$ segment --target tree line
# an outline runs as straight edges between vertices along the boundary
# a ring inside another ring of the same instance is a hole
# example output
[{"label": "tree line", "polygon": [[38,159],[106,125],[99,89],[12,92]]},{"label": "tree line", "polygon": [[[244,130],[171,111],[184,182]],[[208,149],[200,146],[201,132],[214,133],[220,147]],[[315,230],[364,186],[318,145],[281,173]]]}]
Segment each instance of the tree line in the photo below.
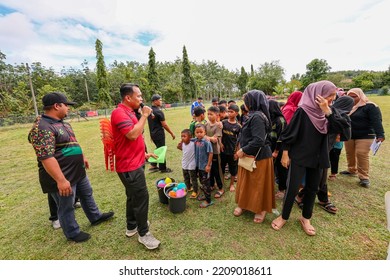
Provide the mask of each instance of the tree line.
[{"label": "tree line", "polygon": [[58,91],[66,93],[69,98],[77,102],[80,110],[87,110],[113,107],[121,101],[117,90],[124,81],[139,84],[146,100],[150,100],[151,95],[156,93],[162,95],[165,103],[177,103],[190,102],[200,96],[207,100],[216,97],[228,99],[237,98],[250,89],[261,89],[268,95],[286,96],[295,90],[303,90],[309,83],[323,79],[330,80],[340,87],[345,88],[359,87],[366,91],[377,89],[383,94],[388,94],[390,83],[390,67],[385,71],[373,71],[351,70],[332,72],[326,60],[317,58],[306,64],[306,73],[293,75],[288,82],[284,77],[285,71],[278,61],[266,62],[255,69],[252,64],[248,72],[244,67],[234,70],[230,70],[216,61],[209,60],[198,63],[190,60],[185,46],[183,46],[182,57],[172,61],[158,62],[153,47],[149,52],[148,63],[140,63],[136,61],[115,61],[106,67],[103,52],[103,44],[98,38],[95,43],[96,57],[96,65],[92,68],[86,60],[81,63],[80,68],[67,68],[63,67],[59,73],[39,62],[35,62],[30,65],[31,69],[29,77],[26,63],[12,65],[6,63],[6,55],[0,51],[0,117],[6,117],[10,115],[32,115],[34,111],[31,89],[29,82],[31,80],[37,103],[38,109],[42,108],[41,100],[44,95],[52,91]]}]

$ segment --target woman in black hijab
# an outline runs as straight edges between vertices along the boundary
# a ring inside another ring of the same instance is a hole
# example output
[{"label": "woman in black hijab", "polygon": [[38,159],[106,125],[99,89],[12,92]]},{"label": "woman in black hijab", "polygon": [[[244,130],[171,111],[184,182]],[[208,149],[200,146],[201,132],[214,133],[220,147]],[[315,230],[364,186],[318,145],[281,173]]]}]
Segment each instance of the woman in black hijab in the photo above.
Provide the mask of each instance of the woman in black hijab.
[{"label": "woman in black hijab", "polygon": [[271,147],[271,143],[268,135],[271,131],[271,123],[268,105],[268,101],[264,93],[258,90],[252,90],[244,95],[244,103],[249,113],[249,117],[243,126],[240,134],[238,140],[240,148],[235,155],[239,158],[246,156],[256,156],[256,168],[251,172],[239,166],[235,201],[236,199],[237,206],[234,211],[234,216],[239,216],[246,210],[255,213],[253,222],[258,223],[262,223],[267,213],[271,213],[275,207],[274,186],[274,174]]},{"label": "woman in black hijab", "polygon": [[287,189],[286,183],[288,170],[282,166],[281,161],[282,153],[278,153],[281,147],[281,142],[279,138],[282,132],[287,124],[284,116],[283,115],[278,102],[274,100],[269,100],[269,109],[271,120],[272,126],[272,130],[270,135],[271,141],[271,149],[274,160],[275,175],[278,186],[278,191],[275,196],[276,199],[282,199],[284,198],[286,187]]}]

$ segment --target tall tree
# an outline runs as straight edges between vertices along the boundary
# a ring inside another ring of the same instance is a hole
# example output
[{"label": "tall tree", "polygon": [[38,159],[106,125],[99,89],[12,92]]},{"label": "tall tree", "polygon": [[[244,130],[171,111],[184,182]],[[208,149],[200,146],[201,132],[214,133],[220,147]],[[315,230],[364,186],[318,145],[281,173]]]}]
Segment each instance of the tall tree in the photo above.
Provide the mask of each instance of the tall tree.
[{"label": "tall tree", "polygon": [[247,86],[249,78],[247,72],[246,72],[244,67],[242,65],[240,74],[237,80],[237,84],[239,89],[242,95],[243,94],[247,91]]},{"label": "tall tree", "polygon": [[97,38],[95,45],[97,62],[96,67],[97,65],[97,75],[98,97],[98,101],[101,105],[110,106],[111,104],[111,97],[109,91],[109,86],[107,78],[106,66],[105,65],[104,58],[102,50],[103,46],[102,42],[98,39]]},{"label": "tall tree", "polygon": [[262,65],[254,75],[254,76],[249,78],[249,84],[251,89],[256,89],[264,91],[268,95],[272,95],[276,86],[281,83],[285,83],[284,77],[284,69],[279,65],[279,61],[273,61],[270,63],[267,62]]},{"label": "tall tree", "polygon": [[183,46],[182,71],[183,74],[182,79],[182,86],[183,96],[185,100],[195,98],[196,94],[196,88],[195,81],[191,74],[191,66],[188,57],[187,51],[185,46]]},{"label": "tall tree", "polygon": [[159,89],[158,91],[159,85],[159,79],[156,67],[155,53],[152,47],[149,52],[148,71],[148,75],[147,75],[149,91],[147,94],[149,97],[153,94],[155,94],[159,93]]},{"label": "tall tree", "polygon": [[304,87],[305,87],[311,83],[316,82],[320,80],[325,79],[326,75],[331,69],[326,60],[322,59],[316,59],[313,59],[310,63],[306,65],[306,73],[301,77],[301,81]]}]

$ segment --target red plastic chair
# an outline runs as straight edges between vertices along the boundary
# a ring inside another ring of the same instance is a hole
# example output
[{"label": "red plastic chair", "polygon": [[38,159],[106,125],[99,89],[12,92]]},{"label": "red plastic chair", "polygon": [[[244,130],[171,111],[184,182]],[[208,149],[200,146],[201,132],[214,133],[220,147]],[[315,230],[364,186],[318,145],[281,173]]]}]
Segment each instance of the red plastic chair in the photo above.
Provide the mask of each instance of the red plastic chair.
[{"label": "red plastic chair", "polygon": [[103,143],[104,149],[104,153],[106,170],[109,170],[110,167],[110,171],[115,171],[115,150],[113,137],[111,123],[109,119],[105,118],[100,120],[100,124],[101,138]]}]

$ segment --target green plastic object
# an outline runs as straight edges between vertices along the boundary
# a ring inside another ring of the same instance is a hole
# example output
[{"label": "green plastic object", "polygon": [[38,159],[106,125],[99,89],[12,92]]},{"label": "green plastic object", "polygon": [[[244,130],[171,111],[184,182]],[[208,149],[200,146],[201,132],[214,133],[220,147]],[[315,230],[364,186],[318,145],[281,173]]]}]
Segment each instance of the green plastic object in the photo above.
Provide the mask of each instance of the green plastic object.
[{"label": "green plastic object", "polygon": [[153,163],[164,163],[165,161],[166,154],[167,148],[167,146],[162,146],[153,151],[153,153],[157,155],[159,157],[156,159],[152,157],[151,156],[148,160],[148,162]]}]

